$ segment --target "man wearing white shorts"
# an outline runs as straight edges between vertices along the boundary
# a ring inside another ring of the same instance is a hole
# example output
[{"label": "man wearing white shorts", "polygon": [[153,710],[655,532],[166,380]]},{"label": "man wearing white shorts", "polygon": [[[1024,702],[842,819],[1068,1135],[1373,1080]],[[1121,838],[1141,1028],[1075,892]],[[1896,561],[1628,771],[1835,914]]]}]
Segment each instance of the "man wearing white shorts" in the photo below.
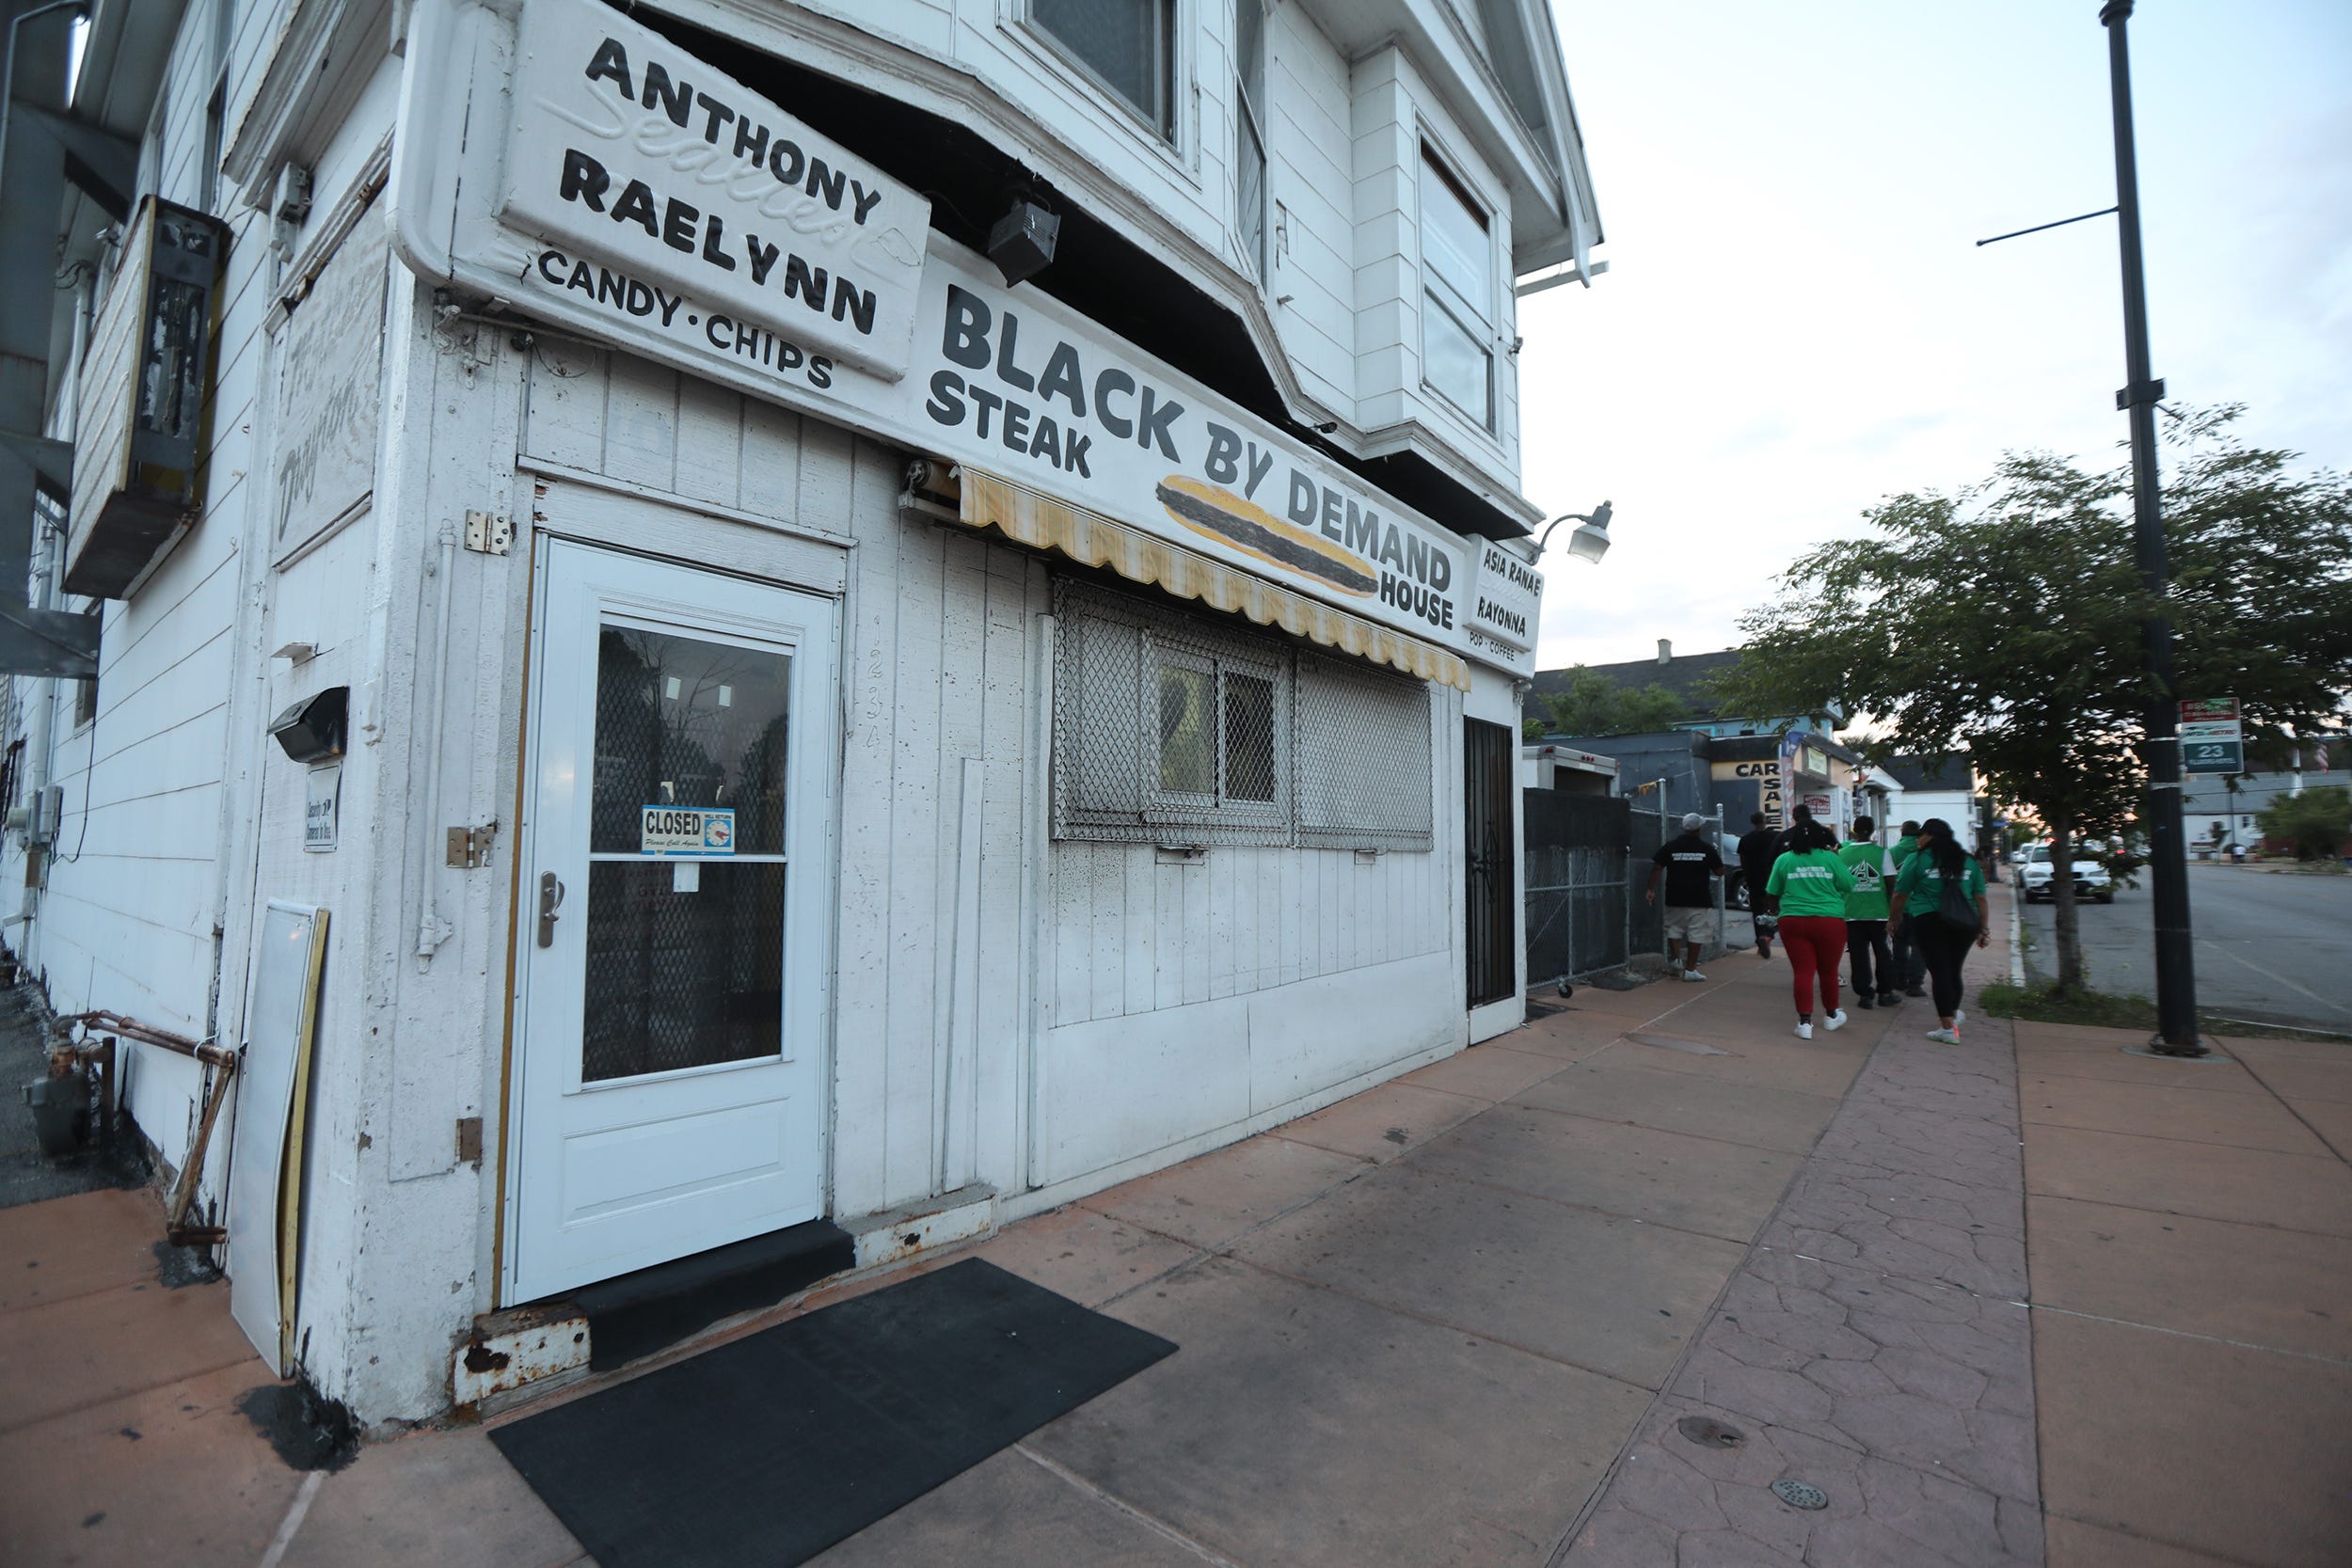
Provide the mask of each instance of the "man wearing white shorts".
[{"label": "man wearing white shorts", "polygon": [[[1721,854],[1700,832],[1708,819],[1693,812],[1683,816],[1681,835],[1661,846],[1653,858],[1653,865],[1645,900],[1655,905],[1661,877],[1665,884],[1664,927],[1670,964],[1687,982],[1705,979],[1697,968],[1703,948],[1713,933],[1715,913],[1712,881],[1724,873]],[[1676,943],[1681,942],[1684,958],[1676,963]]]}]

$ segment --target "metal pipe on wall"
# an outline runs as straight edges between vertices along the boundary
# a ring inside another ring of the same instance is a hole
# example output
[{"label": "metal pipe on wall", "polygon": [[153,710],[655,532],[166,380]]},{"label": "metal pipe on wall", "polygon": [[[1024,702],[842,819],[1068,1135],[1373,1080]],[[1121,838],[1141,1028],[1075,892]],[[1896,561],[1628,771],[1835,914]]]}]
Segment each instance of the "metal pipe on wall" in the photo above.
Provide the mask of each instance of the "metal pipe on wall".
[{"label": "metal pipe on wall", "polygon": [[435,641],[429,653],[433,674],[428,703],[416,711],[413,722],[426,748],[425,785],[417,809],[423,821],[417,831],[420,913],[416,957],[419,971],[422,973],[453,928],[438,911],[435,848],[441,836],[437,829],[443,742],[443,699],[447,689],[448,642],[457,542],[453,525],[443,523],[438,538],[437,592]]}]

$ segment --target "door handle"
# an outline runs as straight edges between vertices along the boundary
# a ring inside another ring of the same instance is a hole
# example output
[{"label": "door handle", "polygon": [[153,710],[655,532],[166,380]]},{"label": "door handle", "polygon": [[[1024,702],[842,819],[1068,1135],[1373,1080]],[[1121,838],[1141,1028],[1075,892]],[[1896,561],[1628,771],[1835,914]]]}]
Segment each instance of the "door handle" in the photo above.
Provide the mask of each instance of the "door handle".
[{"label": "door handle", "polygon": [[539,947],[546,948],[552,946],[555,926],[565,893],[564,886],[553,872],[543,872],[539,879],[538,921],[536,941]]}]

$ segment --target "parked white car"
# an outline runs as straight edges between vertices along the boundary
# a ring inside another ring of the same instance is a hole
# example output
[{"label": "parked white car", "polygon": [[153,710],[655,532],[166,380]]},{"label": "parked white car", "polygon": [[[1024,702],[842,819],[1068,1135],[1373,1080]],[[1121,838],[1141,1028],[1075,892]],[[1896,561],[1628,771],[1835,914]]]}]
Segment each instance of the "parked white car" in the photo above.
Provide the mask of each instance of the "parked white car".
[{"label": "parked white car", "polygon": [[[2021,879],[2025,897],[2028,902],[2054,898],[2051,845],[2038,843],[2026,847]],[[2077,898],[2091,898],[2103,904],[2113,902],[2114,889],[2111,875],[2099,860],[2077,857],[2073,863],[2074,886]]]}]

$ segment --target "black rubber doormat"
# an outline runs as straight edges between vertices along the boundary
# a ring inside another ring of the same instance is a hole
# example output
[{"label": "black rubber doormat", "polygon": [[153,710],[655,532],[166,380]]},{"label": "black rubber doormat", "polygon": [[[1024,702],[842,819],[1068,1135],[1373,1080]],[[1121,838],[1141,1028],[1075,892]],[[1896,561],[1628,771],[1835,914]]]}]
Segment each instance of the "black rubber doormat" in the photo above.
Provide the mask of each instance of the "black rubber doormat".
[{"label": "black rubber doormat", "polygon": [[803,1562],[1174,1352],[1173,1343],[1089,1309],[976,1259],[812,1313],[490,1433],[494,1443],[604,1568],[787,1568]]}]

